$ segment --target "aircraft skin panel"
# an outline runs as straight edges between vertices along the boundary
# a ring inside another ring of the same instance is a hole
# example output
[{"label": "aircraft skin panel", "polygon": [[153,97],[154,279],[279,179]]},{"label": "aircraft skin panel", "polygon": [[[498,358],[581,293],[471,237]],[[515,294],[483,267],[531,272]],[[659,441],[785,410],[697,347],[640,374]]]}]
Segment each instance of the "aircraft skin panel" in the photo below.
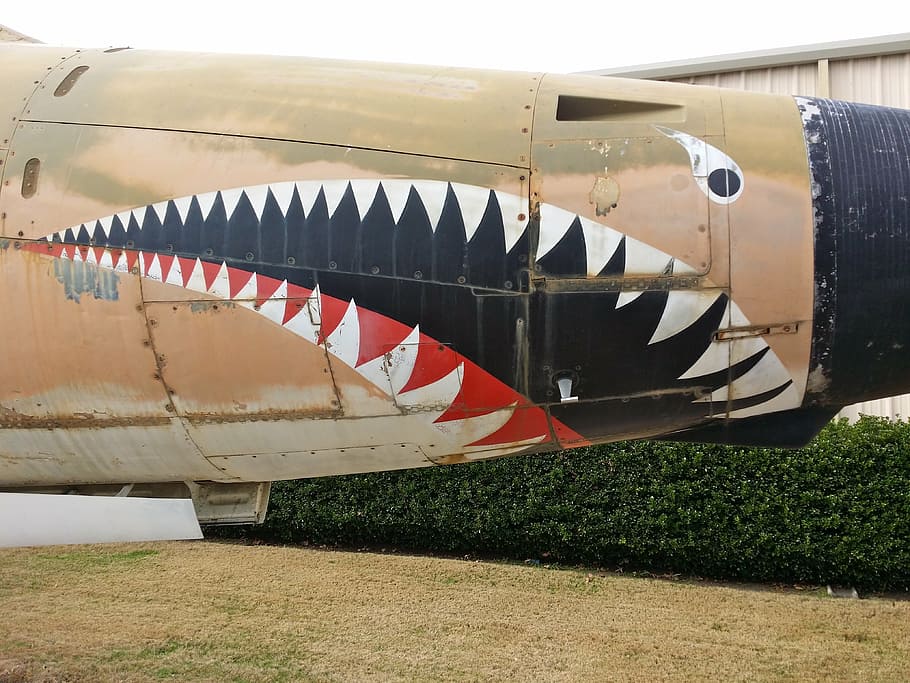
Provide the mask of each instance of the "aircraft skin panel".
[{"label": "aircraft skin panel", "polygon": [[[806,117],[791,98],[593,77],[503,73],[285,58],[64,50],[30,46],[37,86],[11,136],[0,191],[0,271],[6,327],[18,333],[0,337],[7,370],[0,377],[0,486],[171,481],[256,481],[443,464],[693,430],[774,414],[798,415],[810,400],[810,352],[821,347],[815,217],[828,215],[813,193],[825,164],[808,165]],[[16,47],[0,47],[0,92],[27,86]]]}]

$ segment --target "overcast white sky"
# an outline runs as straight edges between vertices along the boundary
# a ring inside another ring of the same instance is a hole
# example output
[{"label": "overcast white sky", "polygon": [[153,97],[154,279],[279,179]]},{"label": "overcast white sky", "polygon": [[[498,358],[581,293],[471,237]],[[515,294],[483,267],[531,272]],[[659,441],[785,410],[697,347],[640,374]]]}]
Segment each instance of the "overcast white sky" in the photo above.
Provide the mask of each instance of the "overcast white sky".
[{"label": "overcast white sky", "polygon": [[910,31],[910,10],[899,0],[864,0],[860,2],[771,0],[741,2],[709,0],[667,2],[660,0],[549,0],[545,2],[501,0],[371,0],[322,0],[318,2],[262,0],[206,2],[167,0],[138,1],[80,0],[60,1],[3,2],[0,23],[49,43],[90,47],[124,46],[209,51],[283,54],[542,71],[567,72],[633,65],[899,33]]}]

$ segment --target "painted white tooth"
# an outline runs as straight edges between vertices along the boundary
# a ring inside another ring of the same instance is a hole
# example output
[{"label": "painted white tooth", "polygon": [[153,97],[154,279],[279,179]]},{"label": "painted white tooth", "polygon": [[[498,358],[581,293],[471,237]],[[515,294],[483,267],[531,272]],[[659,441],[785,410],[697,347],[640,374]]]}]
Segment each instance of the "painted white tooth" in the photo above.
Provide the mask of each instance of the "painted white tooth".
[{"label": "painted white tooth", "polygon": [[98,264],[99,266],[110,270],[114,270],[114,266],[110,250],[105,250],[102,254],[101,258]]},{"label": "painted white tooth", "polygon": [[130,210],[128,211],[121,212],[116,215],[120,220],[124,232],[128,230],[131,219],[134,213]]},{"label": "painted white tooth", "polygon": [[379,185],[379,181],[374,179],[359,179],[350,181],[361,222],[373,204]]},{"label": "painted white tooth", "polygon": [[740,418],[792,409],[799,407],[802,401],[798,391],[792,384],[777,396],[758,405],[733,411],[729,413],[729,417],[734,418]]},{"label": "painted white tooth", "polygon": [[120,255],[117,262],[114,267],[114,270],[121,273],[127,273],[129,269],[128,264],[127,255],[125,251],[121,251]]},{"label": "painted white tooth", "polygon": [[233,189],[221,190],[220,192],[224,206],[226,216],[229,221],[231,218],[241,197],[244,193],[244,188],[231,188]]},{"label": "painted white tooth", "polygon": [[[322,189],[322,184],[317,181],[304,181],[295,183],[305,216],[309,216],[312,211]],[[331,209],[328,214],[331,215]]]},{"label": "painted white tooth", "polygon": [[549,437],[545,434],[540,436],[533,438],[511,443],[504,448],[499,447],[490,449],[488,446],[464,448],[463,455],[470,460],[483,460],[495,457],[499,457],[519,452],[531,446],[542,442]]},{"label": "painted white tooth", "polygon": [[314,344],[318,343],[320,335],[320,317],[319,313],[320,299],[318,286],[311,293],[307,300],[305,305],[300,308],[299,312],[290,319],[284,326],[288,330]]},{"label": "painted white tooth", "polygon": [[160,282],[162,279],[162,274],[160,261],[156,252],[151,255],[151,260],[149,264],[148,270],[145,276],[149,279]]},{"label": "painted white tooth", "polygon": [[282,213],[286,216],[291,202],[292,201],[295,188],[295,183],[291,182],[272,183],[269,187]]},{"label": "painted white tooth", "polygon": [[345,193],[346,193],[349,182],[348,180],[327,180],[322,183],[322,187],[327,205],[329,217],[333,216]]},{"label": "painted white tooth", "polygon": [[149,205],[149,208],[151,208],[162,224],[164,222],[168,203],[167,201],[162,201]]},{"label": "painted white tooth", "polygon": [[109,238],[113,220],[115,216],[109,215],[98,220],[98,222],[101,226],[103,232],[106,238]]},{"label": "painted white tooth", "polygon": [[240,290],[234,295],[233,300],[243,304],[249,304],[248,307],[252,307],[256,302],[258,292],[257,283],[257,273],[252,273],[246,284],[242,286]]},{"label": "painted white tooth", "polygon": [[540,260],[555,247],[568,231],[577,217],[575,214],[550,204],[542,203],[540,207],[540,230],[536,256],[536,260]]},{"label": "painted white tooth", "polygon": [[245,188],[246,195],[251,204],[257,218],[261,221],[264,208],[267,198],[269,189],[268,185],[258,185],[256,186]]},{"label": "painted white tooth", "polygon": [[618,309],[634,301],[642,295],[645,291],[624,291],[619,294],[615,308]]},{"label": "painted white tooth", "polygon": [[[505,243],[505,253],[509,252],[525,232],[528,223],[527,216],[529,211],[527,198],[501,191],[494,191],[501,210],[504,229]],[[519,214],[525,217],[519,220]]]},{"label": "painted white tooth", "polygon": [[715,290],[704,290],[690,291],[670,290],[665,307],[660,320],[650,340],[649,345],[665,340],[683,331],[696,322],[714,303],[721,294]]},{"label": "painted white tooth", "polygon": [[[732,364],[738,361],[731,361],[732,342],[724,342],[712,341],[699,359],[682,375],[677,379],[690,379],[715,373],[728,368]],[[721,327],[728,327],[731,313],[731,303],[728,299],[726,308],[720,324]]]},{"label": "painted white tooth", "polygon": [[200,207],[202,218],[203,220],[207,219],[211,211],[219,193],[216,191],[213,192],[203,193],[195,196]]},{"label": "painted white tooth", "polygon": [[201,293],[205,293],[207,290],[202,262],[199,258],[196,258],[192,273],[190,275],[185,287],[190,290]]},{"label": "painted white tooth", "polygon": [[95,253],[95,249],[89,248],[86,255],[85,259],[85,263],[90,264],[97,265],[97,259]]},{"label": "painted white tooth", "polygon": [[402,387],[406,386],[413,372],[419,348],[419,324],[400,342],[386,354],[386,363],[390,381],[394,394],[398,394]]},{"label": "painted white tooth", "polygon": [[428,216],[431,228],[435,232],[440,220],[447,196],[448,188],[448,182],[425,180],[418,180],[413,182],[413,187],[417,190]]},{"label": "painted white tooth", "polygon": [[282,325],[285,313],[286,305],[286,301],[288,294],[288,285],[287,280],[283,280],[270,298],[263,302],[259,310],[260,314],[279,325]]},{"label": "painted white tooth", "polygon": [[591,276],[597,276],[609,262],[622,240],[623,234],[606,226],[584,218],[579,218],[584,236],[587,259],[587,273]]},{"label": "painted white tooth", "polygon": [[410,180],[392,179],[387,179],[380,182],[383,189],[393,217],[394,223],[398,223],[404,210],[410,195],[412,184]]},{"label": "painted white tooth", "polygon": [[469,243],[479,227],[488,206],[490,195],[490,189],[458,183],[452,183],[452,188],[458,201],[465,229],[466,239]]},{"label": "painted white tooth", "polygon": [[396,397],[396,404],[401,407],[412,408],[423,408],[429,410],[434,410],[441,414],[447,410],[458,395],[461,389],[464,372],[464,364],[461,363],[447,375],[430,384],[401,393]]},{"label": "painted white tooth", "polygon": [[182,224],[185,224],[193,197],[192,195],[173,199],[176,208]]},{"label": "painted white tooth", "polygon": [[381,355],[360,365],[355,368],[358,373],[385,393],[391,396],[392,392],[389,376],[386,370],[386,363],[384,355]]},{"label": "painted white tooth", "polygon": [[644,275],[659,276],[664,273],[672,258],[667,254],[633,238],[625,236],[625,266],[624,271],[626,275]]},{"label": "painted white tooth", "polygon": [[674,259],[672,272],[674,276],[681,276],[700,275],[701,273],[693,267],[678,259]]},{"label": "painted white tooth", "polygon": [[62,249],[61,254],[61,258],[71,259],[70,258],[69,248],[66,247]]},{"label": "painted white tooth", "polygon": [[326,346],[330,353],[350,367],[354,367],[359,357],[360,345],[360,329],[357,308],[354,300],[352,298],[339,324],[326,339]]},{"label": "painted white tooth", "polygon": [[211,285],[208,289],[208,293],[223,299],[230,299],[230,285],[227,264],[223,262]]},{"label": "painted white tooth", "polygon": [[712,401],[722,401],[742,399],[769,391],[781,386],[791,379],[788,373],[773,351],[768,351],[755,366],[731,384],[720,388],[712,393],[710,399]]},{"label": "painted white tooth", "polygon": [[684,380],[691,379],[708,375],[723,371],[729,368],[730,362],[730,354],[731,346],[729,342],[721,342],[713,341],[708,347],[699,359],[683,374],[678,379]]},{"label": "painted white tooth", "polygon": [[761,336],[733,340],[729,345],[731,346],[730,357],[730,364],[734,365],[755,355],[767,347],[767,344]]},{"label": "painted white tooth", "polygon": [[146,271],[147,253],[140,251],[137,255],[137,259],[134,267],[138,269],[138,273],[141,277]]},{"label": "painted white tooth", "polygon": [[729,327],[747,327],[751,325],[750,322],[736,303],[731,301],[729,305]]},{"label": "painted white tooth", "polygon": [[72,258],[73,262],[77,262],[81,263],[83,260],[82,256],[80,252],[79,248],[75,247],[73,249],[73,256]]},{"label": "painted white tooth", "polygon": [[[757,336],[725,341],[713,341],[702,355],[679,379],[692,379],[715,373],[724,370],[752,357],[768,346],[762,337]],[[735,309],[740,317],[741,313],[735,303],[729,302],[721,326],[726,327],[730,326],[731,309]],[[744,321],[747,326],[748,321]]]},{"label": "painted white tooth", "polygon": [[172,264],[167,276],[166,283],[169,284],[183,287],[183,277],[180,259],[175,257],[173,260]]},{"label": "painted white tooth", "polygon": [[[433,423],[437,430],[462,447],[467,444],[480,440],[494,433],[503,427],[513,416],[517,404],[513,403],[505,408],[481,415],[456,420],[437,422]],[[483,446],[481,447],[470,447],[474,449],[488,449],[496,446]],[[471,448],[465,448],[466,452]]]}]

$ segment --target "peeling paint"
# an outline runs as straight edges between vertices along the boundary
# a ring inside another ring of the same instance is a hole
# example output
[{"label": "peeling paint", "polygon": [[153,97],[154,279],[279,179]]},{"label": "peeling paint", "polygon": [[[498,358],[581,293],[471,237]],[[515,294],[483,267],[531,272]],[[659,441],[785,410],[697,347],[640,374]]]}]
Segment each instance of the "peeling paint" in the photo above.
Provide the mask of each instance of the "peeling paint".
[{"label": "peeling paint", "polygon": [[612,178],[603,176],[595,177],[594,185],[589,196],[591,203],[595,205],[596,216],[602,216],[607,215],[612,209],[617,207],[620,195],[620,188],[618,183]]},{"label": "peeling paint", "polygon": [[53,264],[55,277],[63,286],[67,299],[80,303],[81,294],[90,294],[96,299],[115,301],[119,298],[118,288],[119,282],[119,276],[116,272],[104,269],[100,269],[91,264],[63,259],[55,259]]}]

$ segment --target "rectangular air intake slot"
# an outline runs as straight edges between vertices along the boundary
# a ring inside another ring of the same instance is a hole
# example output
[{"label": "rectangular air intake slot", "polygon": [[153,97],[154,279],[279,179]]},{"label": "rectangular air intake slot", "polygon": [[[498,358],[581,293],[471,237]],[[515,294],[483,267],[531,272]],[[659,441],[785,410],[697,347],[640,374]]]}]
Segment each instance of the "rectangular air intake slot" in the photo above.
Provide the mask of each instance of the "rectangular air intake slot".
[{"label": "rectangular air intake slot", "polygon": [[676,104],[564,95],[559,95],[556,116],[557,121],[592,122],[596,121],[615,122],[683,122],[687,119],[685,106]]}]

